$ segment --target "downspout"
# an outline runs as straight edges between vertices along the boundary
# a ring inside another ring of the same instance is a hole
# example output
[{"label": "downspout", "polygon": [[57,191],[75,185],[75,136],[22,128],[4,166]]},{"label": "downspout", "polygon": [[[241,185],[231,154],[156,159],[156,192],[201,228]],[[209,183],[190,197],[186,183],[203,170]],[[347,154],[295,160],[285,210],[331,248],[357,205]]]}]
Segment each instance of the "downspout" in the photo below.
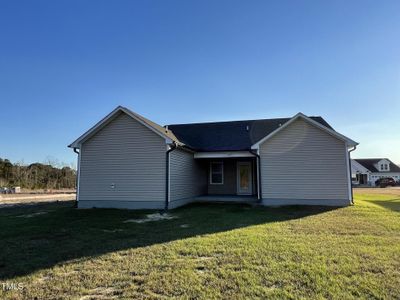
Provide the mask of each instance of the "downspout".
[{"label": "downspout", "polygon": [[261,167],[260,161],[261,159],[259,153],[258,155],[258,151],[253,152],[252,150],[248,151],[256,156],[257,166],[257,197],[260,203],[262,200],[262,195],[261,178],[261,170],[260,165]]},{"label": "downspout", "polygon": [[75,208],[79,207],[78,206],[78,200],[79,186],[79,182],[80,164],[80,151],[77,151],[78,148],[74,147],[73,150],[78,156],[77,162],[77,166],[76,183],[76,197],[74,205]]},{"label": "downspout", "polygon": [[353,194],[352,179],[351,161],[350,153],[355,150],[356,150],[356,146],[354,146],[353,149],[352,149],[348,151],[349,167],[349,179],[350,183],[349,181],[351,192],[351,204],[354,204]]},{"label": "downspout", "polygon": [[176,144],[174,142],[166,152],[166,181],[165,200],[165,211],[168,211],[169,206],[169,202],[170,198],[169,192],[170,174],[170,152],[171,152],[177,148]]}]

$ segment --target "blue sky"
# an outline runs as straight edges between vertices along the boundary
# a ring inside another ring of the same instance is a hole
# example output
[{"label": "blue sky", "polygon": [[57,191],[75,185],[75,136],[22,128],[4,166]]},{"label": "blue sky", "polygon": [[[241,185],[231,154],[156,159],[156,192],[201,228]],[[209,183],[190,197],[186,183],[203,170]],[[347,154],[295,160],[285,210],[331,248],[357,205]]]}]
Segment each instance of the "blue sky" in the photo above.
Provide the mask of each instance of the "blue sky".
[{"label": "blue sky", "polygon": [[44,161],[49,157],[69,164],[75,162],[76,156],[67,145],[118,105],[126,106],[160,124],[259,118],[288,117],[300,111],[308,115],[322,115],[336,130],[361,143],[353,157],[388,157],[400,164],[400,1],[179,1],[0,1],[0,102],[2,110],[0,121],[1,134],[0,157],[23,162]]}]

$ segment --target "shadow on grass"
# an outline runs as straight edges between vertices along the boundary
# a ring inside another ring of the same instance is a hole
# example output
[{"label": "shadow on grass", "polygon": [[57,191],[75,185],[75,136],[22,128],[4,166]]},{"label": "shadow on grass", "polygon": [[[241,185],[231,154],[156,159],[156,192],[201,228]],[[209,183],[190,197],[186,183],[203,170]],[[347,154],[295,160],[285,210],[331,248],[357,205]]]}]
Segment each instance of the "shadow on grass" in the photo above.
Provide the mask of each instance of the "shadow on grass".
[{"label": "shadow on grass", "polygon": [[73,208],[74,201],[66,201],[57,203],[32,205],[24,207],[0,208],[0,240],[2,245],[0,251],[0,279],[11,279],[17,276],[24,275],[74,259],[94,257],[114,251],[142,247],[195,236],[220,232],[255,225],[301,218],[330,211],[337,208],[331,207],[296,206],[280,208],[253,207],[242,204],[192,204],[170,212],[178,218],[174,219],[139,224],[135,223],[123,223],[129,219],[143,218],[148,213],[154,213],[154,211],[141,211],[105,209],[80,210]]},{"label": "shadow on grass", "polygon": [[383,208],[391,210],[391,211],[400,212],[400,198],[394,198],[396,199],[380,200],[368,200],[368,202],[370,202],[376,205],[383,207]]}]

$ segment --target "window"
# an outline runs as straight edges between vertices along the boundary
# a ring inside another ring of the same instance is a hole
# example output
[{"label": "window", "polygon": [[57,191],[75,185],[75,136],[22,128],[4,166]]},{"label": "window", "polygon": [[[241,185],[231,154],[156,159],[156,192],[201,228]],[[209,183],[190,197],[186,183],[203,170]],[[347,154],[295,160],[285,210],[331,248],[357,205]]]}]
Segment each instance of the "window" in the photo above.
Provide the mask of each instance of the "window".
[{"label": "window", "polygon": [[384,165],[382,163],[380,166],[380,170],[383,171],[384,169]]},{"label": "window", "polygon": [[388,170],[388,164],[383,165],[385,166],[385,170]]},{"label": "window", "polygon": [[223,163],[221,162],[211,162],[210,165],[210,184],[223,184]]}]

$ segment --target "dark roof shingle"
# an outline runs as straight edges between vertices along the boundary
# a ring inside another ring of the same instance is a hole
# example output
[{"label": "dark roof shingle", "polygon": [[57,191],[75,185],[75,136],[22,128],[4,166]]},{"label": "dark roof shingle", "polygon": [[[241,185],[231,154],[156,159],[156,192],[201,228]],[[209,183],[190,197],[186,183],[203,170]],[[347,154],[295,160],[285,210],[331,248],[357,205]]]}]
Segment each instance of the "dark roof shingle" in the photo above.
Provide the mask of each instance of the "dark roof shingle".
[{"label": "dark roof shingle", "polygon": [[[369,159],[353,159],[356,161],[360,164],[367,169],[372,172],[382,172],[380,173],[389,172],[400,172],[400,167],[395,164],[390,160],[386,158],[373,158]],[[376,164],[383,159],[389,161],[389,167],[390,171],[381,171],[377,169],[374,165]]]},{"label": "dark roof shingle", "polygon": [[[290,120],[292,118],[279,118],[275,119],[248,120],[238,121],[219,122],[207,123],[179,124],[168,125],[168,129],[172,131],[179,141],[183,143],[187,146],[197,151],[238,151],[249,150],[251,146]],[[332,130],[332,127],[321,117],[310,117],[310,118]]]}]

